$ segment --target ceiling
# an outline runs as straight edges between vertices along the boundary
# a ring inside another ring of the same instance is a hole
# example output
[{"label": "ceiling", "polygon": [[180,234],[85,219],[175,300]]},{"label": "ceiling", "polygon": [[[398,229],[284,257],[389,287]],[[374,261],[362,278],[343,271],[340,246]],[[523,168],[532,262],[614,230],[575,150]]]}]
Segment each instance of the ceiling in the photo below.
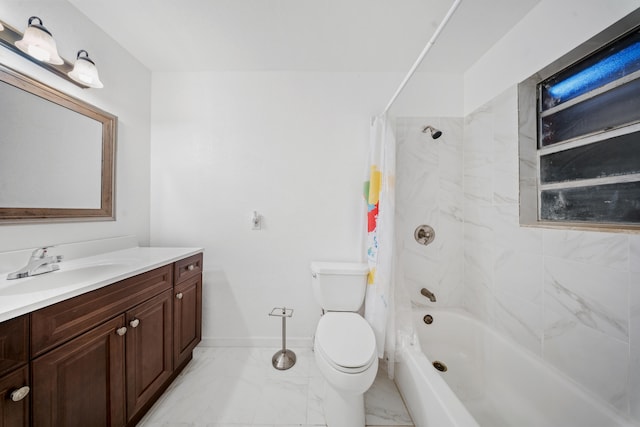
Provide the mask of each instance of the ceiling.
[{"label": "ceiling", "polygon": [[[152,71],[264,71],[268,70],[374,72],[407,71],[427,43],[454,0],[140,0],[68,0]],[[464,0],[421,66],[420,71],[463,73],[541,0]]]}]

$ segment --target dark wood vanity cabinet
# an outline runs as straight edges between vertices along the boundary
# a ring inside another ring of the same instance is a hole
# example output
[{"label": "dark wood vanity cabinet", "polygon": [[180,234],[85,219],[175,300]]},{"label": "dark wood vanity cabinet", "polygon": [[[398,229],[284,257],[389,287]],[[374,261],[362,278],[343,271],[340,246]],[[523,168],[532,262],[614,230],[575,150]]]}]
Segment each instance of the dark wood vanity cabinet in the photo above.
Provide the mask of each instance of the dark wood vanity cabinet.
[{"label": "dark wood vanity cabinet", "polygon": [[31,397],[30,388],[28,363],[29,349],[29,316],[25,315],[0,323],[0,394],[2,398],[0,405],[0,427],[20,427],[29,425],[29,410]]},{"label": "dark wood vanity cabinet", "polygon": [[[31,332],[32,414],[33,426],[85,426],[97,427],[134,426],[191,358],[193,349],[200,340],[201,322],[202,254],[185,259],[31,313]],[[179,275],[180,283],[173,283]]]}]

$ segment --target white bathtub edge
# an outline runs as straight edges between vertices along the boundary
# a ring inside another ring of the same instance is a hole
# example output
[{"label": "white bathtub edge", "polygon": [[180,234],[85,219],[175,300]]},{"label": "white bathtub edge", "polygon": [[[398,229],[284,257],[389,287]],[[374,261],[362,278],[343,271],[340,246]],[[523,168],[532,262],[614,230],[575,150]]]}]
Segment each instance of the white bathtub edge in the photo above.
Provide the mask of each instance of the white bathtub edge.
[{"label": "white bathtub edge", "polygon": [[395,366],[395,381],[404,400],[416,427],[480,427],[475,420],[435,369],[431,366],[419,347],[412,345],[407,345],[402,348],[400,357]]}]

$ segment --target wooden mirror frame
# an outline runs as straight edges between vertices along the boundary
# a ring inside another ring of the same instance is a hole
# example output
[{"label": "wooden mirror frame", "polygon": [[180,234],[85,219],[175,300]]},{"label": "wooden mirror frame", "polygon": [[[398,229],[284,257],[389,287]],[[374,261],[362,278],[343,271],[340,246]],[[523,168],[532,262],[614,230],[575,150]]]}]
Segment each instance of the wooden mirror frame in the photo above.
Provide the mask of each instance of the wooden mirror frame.
[{"label": "wooden mirror frame", "polygon": [[53,88],[4,66],[0,66],[0,81],[25,91],[99,122],[102,124],[102,159],[100,208],[54,208],[42,207],[32,208],[0,207],[0,224],[32,222],[41,222],[104,221],[115,220],[115,195],[114,191],[115,169],[115,157],[117,126],[117,117],[83,101],[63,93]]}]

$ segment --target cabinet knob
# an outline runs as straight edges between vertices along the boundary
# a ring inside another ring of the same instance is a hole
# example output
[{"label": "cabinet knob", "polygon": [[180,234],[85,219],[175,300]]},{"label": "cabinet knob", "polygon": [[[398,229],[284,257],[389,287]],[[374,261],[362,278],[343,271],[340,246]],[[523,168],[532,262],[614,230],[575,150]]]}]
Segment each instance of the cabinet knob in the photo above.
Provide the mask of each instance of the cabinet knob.
[{"label": "cabinet knob", "polygon": [[30,387],[28,386],[23,386],[11,392],[10,395],[11,400],[15,402],[21,401],[23,399],[28,395],[30,391]]},{"label": "cabinet knob", "polygon": [[183,294],[184,293],[180,292],[176,294],[176,298],[180,300],[183,298]]},{"label": "cabinet knob", "polygon": [[140,320],[136,318],[131,321],[130,320],[130,325],[132,328],[136,328],[139,325],[140,321]]},{"label": "cabinet knob", "polygon": [[127,330],[128,329],[124,326],[117,329],[116,328],[116,333],[120,336],[122,336],[126,334]]},{"label": "cabinet knob", "polygon": [[187,268],[187,270],[192,271],[196,268],[195,267],[194,264],[189,264]]}]

